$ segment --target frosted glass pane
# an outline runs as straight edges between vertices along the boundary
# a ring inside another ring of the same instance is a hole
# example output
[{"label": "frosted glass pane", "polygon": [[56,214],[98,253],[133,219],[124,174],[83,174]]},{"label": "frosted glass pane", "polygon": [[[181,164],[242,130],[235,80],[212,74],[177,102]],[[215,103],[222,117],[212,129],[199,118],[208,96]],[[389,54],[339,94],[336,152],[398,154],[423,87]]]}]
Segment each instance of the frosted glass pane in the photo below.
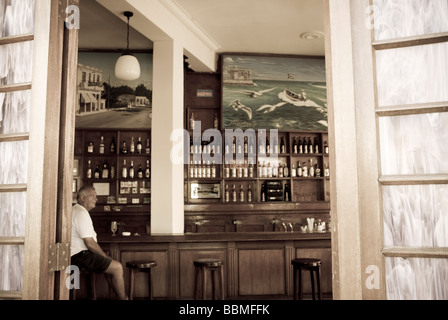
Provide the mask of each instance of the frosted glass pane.
[{"label": "frosted glass pane", "polygon": [[7,85],[28,82],[32,81],[33,49],[34,41],[25,41],[22,42],[4,45],[0,45],[0,85]]},{"label": "frosted glass pane", "polygon": [[27,90],[28,91],[20,91],[8,93],[0,93],[0,134],[5,134],[29,132],[30,119],[31,91]]},{"label": "frosted glass pane", "polygon": [[5,291],[22,291],[23,258],[24,259],[24,246],[0,246],[0,290]]},{"label": "frosted glass pane", "polygon": [[410,104],[433,102],[448,101],[448,43],[437,44],[420,46],[387,50],[381,50],[376,52],[377,68],[378,102],[379,106],[384,106]]},{"label": "frosted glass pane", "polygon": [[448,300],[448,259],[424,259],[414,258],[410,259],[394,258],[386,258],[386,275],[387,297],[390,300]]},{"label": "frosted glass pane", "polygon": [[35,0],[0,0],[0,37],[13,36],[18,35],[29,34],[34,33],[34,18]]},{"label": "frosted glass pane", "polygon": [[0,142],[0,184],[20,184],[27,183],[28,155],[28,151],[29,141],[18,141],[16,142]]},{"label": "frosted glass pane", "polygon": [[20,193],[0,193],[0,237],[25,237],[26,208],[26,195],[25,191]]},{"label": "frosted glass pane", "polygon": [[419,115],[380,118],[379,122],[381,151],[381,159],[382,173],[387,175],[408,174],[448,174],[448,113],[436,113]]},{"label": "frosted glass pane", "polygon": [[386,247],[394,246],[415,247],[448,247],[448,185],[420,185],[416,186],[383,186],[383,208],[384,230],[384,239]]},{"label": "frosted glass pane", "polygon": [[448,31],[448,0],[372,0],[376,10],[375,15],[375,40],[382,40],[428,34]]}]

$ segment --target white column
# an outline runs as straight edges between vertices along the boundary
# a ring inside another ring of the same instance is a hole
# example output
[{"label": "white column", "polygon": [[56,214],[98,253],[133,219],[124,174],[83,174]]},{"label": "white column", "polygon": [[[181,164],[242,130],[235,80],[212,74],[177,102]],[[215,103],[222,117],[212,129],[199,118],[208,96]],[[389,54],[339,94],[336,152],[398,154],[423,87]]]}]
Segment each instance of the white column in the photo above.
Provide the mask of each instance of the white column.
[{"label": "white column", "polygon": [[184,99],[184,82],[183,49],[179,42],[172,40],[154,41],[153,68],[153,112],[151,136],[152,148],[151,165],[152,169],[151,188],[151,234],[184,234],[184,174],[182,161],[175,162],[171,157],[172,150],[180,151],[175,155],[183,157],[183,146],[182,139],[178,138],[172,141],[171,137],[174,132],[179,132],[183,129]]}]

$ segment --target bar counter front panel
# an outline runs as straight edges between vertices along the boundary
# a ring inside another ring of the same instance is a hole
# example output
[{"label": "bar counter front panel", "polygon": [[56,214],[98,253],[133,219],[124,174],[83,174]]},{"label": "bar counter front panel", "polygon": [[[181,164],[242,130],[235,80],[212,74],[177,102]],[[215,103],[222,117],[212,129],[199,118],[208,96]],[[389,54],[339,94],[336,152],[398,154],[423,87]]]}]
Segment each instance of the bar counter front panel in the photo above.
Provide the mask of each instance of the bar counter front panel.
[{"label": "bar counter front panel", "polygon": [[[226,299],[292,299],[293,289],[293,277],[291,260],[295,258],[318,258],[322,260],[322,273],[321,286],[324,298],[331,298],[332,292],[331,269],[331,232],[319,233],[283,232],[238,232],[236,233],[219,233],[151,236],[146,234],[138,236],[123,236],[99,235],[99,244],[111,257],[121,261],[124,267],[127,261],[148,259],[157,261],[157,266],[152,269],[153,293],[154,299],[193,299],[194,281],[194,269],[193,260],[201,258],[218,258],[224,262],[224,290]],[[148,297],[147,273],[136,273],[135,299]],[[97,280],[97,291],[98,299],[112,299],[113,294],[104,277],[100,276]],[[309,272],[303,272],[305,299],[311,292],[311,288]],[[129,289],[129,270],[125,267],[125,288]],[[211,286],[210,284],[207,297],[211,297]]]}]

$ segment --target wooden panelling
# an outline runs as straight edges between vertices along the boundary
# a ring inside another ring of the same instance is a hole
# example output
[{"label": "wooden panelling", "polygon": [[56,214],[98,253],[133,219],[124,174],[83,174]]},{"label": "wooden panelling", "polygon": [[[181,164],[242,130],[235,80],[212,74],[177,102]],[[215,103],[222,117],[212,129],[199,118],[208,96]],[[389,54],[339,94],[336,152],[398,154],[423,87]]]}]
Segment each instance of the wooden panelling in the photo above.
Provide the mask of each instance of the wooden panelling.
[{"label": "wooden panelling", "polygon": [[239,250],[238,272],[239,284],[239,295],[242,296],[275,295],[286,295],[285,280],[285,255],[284,250],[280,249],[268,250],[256,249],[254,250]]}]

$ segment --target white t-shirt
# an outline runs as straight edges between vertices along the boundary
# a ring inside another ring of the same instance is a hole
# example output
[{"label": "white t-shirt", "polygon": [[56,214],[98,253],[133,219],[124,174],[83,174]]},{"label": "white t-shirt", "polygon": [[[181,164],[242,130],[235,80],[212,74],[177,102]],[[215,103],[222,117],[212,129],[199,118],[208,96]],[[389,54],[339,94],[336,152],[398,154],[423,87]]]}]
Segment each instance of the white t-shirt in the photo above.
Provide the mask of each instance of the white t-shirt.
[{"label": "white t-shirt", "polygon": [[97,241],[97,235],[94,229],[92,220],[88,211],[82,206],[76,203],[72,208],[72,227],[71,250],[71,256],[72,256],[84,250],[88,250],[83,240],[85,238],[94,238],[95,241]]}]

